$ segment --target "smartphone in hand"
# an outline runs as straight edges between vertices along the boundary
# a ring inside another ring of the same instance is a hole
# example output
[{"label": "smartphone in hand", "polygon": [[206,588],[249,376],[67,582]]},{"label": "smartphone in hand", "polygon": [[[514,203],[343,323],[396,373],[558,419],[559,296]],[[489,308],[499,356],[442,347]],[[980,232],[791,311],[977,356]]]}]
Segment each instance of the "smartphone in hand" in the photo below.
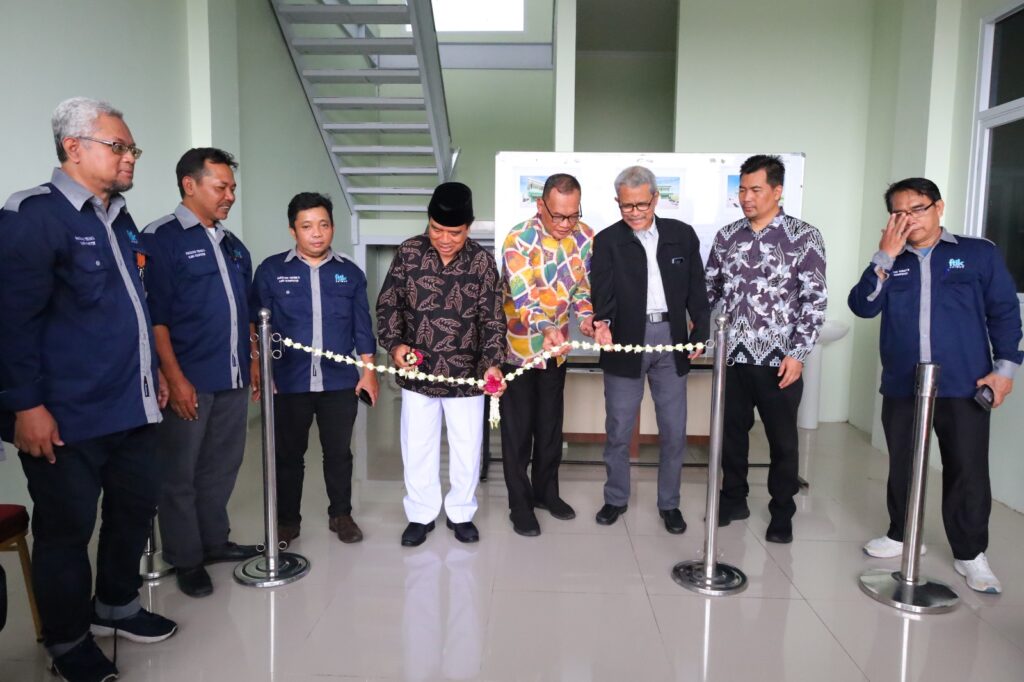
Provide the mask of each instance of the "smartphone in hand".
[{"label": "smartphone in hand", "polygon": [[991,411],[994,400],[994,394],[991,388],[986,385],[982,385],[977,390],[974,396],[974,399],[981,407],[987,411]]},{"label": "smartphone in hand", "polygon": [[369,392],[365,389],[360,389],[357,395],[358,395],[359,400],[366,404],[369,408],[373,406],[373,401]]}]

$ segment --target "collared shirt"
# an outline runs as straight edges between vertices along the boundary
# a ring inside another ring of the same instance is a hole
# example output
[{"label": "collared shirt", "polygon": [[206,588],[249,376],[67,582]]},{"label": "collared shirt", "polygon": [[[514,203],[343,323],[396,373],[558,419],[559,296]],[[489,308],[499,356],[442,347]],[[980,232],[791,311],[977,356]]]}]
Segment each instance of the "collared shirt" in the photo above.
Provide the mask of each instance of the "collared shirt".
[{"label": "collared shirt", "polygon": [[[558,240],[547,233],[539,215],[514,227],[505,239],[503,254],[504,312],[507,323],[508,353],[506,362],[521,367],[543,350],[543,332],[550,327],[556,326],[565,338],[569,337],[570,306],[579,319],[593,315],[589,278],[593,231],[581,221],[565,238]],[[559,365],[566,360],[564,355],[557,358]]]},{"label": "collared shirt", "polygon": [[[330,351],[340,355],[372,355],[376,348],[368,305],[366,276],[354,262],[333,250],[318,264],[311,264],[293,249],[269,257],[256,269],[250,305],[252,321],[257,322],[259,308],[270,308],[272,330],[305,345]],[[279,393],[301,393],[352,389],[359,381],[359,371],[351,365],[330,360],[295,349],[283,348],[281,357],[273,360],[274,384]]]},{"label": "collared shirt", "polygon": [[[848,305],[857,316],[869,318],[881,314],[880,352],[882,363],[881,394],[893,397],[908,397],[914,394],[916,365],[922,361],[940,364],[938,396],[969,398],[974,394],[977,380],[993,371],[1012,380],[1024,357],[1018,347],[1022,337],[1020,312],[1015,285],[996,246],[987,240],[953,235],[943,228],[939,241],[929,249],[918,249],[906,244],[895,259],[880,250],[848,296]],[[879,270],[887,272],[887,277],[880,277]]]},{"label": "collared shirt", "polygon": [[[389,269],[377,302],[378,338],[380,345],[390,353],[397,345],[406,344],[425,355],[419,370],[424,373],[463,378],[481,379],[488,368],[501,365],[506,356],[506,323],[503,311],[500,276],[492,254],[469,238],[446,266],[426,235],[411,237],[401,244]],[[396,377],[399,386],[432,397],[459,397],[480,395],[481,391],[474,387],[423,382]]]},{"label": "collared shirt", "polygon": [[16,412],[43,405],[53,414],[65,442],[77,442],[160,421],[152,331],[144,300],[143,276],[149,262],[122,196],[114,195],[107,206],[60,169],[55,169],[50,183],[13,195],[0,211],[0,355],[0,402]]},{"label": "collared shirt", "polygon": [[647,230],[634,230],[633,234],[639,240],[645,251],[647,259],[647,294],[646,313],[664,313],[668,310],[665,292],[659,265],[657,261],[657,252],[659,235],[655,219]]},{"label": "collared shirt", "polygon": [[168,328],[173,349],[182,371],[198,392],[207,393],[240,388],[249,385],[249,321],[248,300],[252,277],[251,257],[242,242],[217,222],[212,231],[204,228],[191,210],[180,203],[173,213],[156,220],[144,229],[143,239],[152,256],[152,265],[148,274],[148,302],[154,325],[162,325]]},{"label": "collared shirt", "polygon": [[827,302],[825,247],[820,232],[813,226],[787,215],[781,210],[763,230],[754,232],[748,219],[744,218],[720,229],[713,242],[705,272],[711,309],[721,306],[730,319],[729,358],[739,363],[778,367],[787,355],[803,362],[813,349],[825,317]]}]

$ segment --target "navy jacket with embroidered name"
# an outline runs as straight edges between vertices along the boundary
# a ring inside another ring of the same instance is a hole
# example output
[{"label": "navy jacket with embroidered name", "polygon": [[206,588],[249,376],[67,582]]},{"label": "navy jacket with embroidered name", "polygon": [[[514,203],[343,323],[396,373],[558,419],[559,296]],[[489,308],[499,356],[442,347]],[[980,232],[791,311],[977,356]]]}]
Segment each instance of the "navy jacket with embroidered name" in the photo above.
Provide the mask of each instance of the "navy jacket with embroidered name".
[{"label": "navy jacket with embroidered name", "polygon": [[153,324],[167,326],[176,358],[186,377],[200,394],[247,387],[250,380],[250,341],[248,301],[252,278],[252,264],[249,252],[238,238],[217,224],[220,241],[217,245],[192,212],[180,204],[174,212],[148,225],[143,232],[143,242],[152,255],[152,265],[147,276],[148,301]]},{"label": "navy jacket with embroidered name", "polygon": [[[945,233],[926,259],[931,279],[930,296],[930,323],[924,344],[930,345],[931,361],[941,366],[938,397],[970,398],[976,392],[976,381],[993,371],[993,358],[998,372],[1011,377],[1024,358],[1024,354],[1018,349],[1022,336],[1020,311],[1014,282],[997,247],[990,241]],[[881,394],[891,397],[907,397],[915,394],[916,364],[922,361],[921,304],[923,295],[921,261],[915,253],[906,248],[895,259],[888,277],[880,285],[875,263],[870,264],[849,294],[848,305],[857,316],[868,318],[881,314],[880,352],[882,363]]]},{"label": "navy jacket with embroidered name", "polygon": [[[294,250],[267,257],[256,270],[251,305],[254,323],[259,309],[264,307],[271,310],[271,323],[275,331],[300,343],[347,356],[373,354],[376,348],[369,311],[366,277],[360,268],[350,260],[335,252],[317,266],[312,267],[298,256]],[[358,383],[359,371],[354,366],[311,355],[301,350],[283,348],[282,358],[274,360],[274,382],[279,393],[297,393],[351,389]]]},{"label": "navy jacket with embroidered name", "polygon": [[0,385],[3,389],[0,404],[14,412],[43,405],[53,415],[63,441],[73,443],[161,421],[157,398],[157,362],[140,270],[146,265],[137,229],[119,194],[112,197],[109,210],[80,185],[57,168],[51,182],[12,196],[0,213]]}]

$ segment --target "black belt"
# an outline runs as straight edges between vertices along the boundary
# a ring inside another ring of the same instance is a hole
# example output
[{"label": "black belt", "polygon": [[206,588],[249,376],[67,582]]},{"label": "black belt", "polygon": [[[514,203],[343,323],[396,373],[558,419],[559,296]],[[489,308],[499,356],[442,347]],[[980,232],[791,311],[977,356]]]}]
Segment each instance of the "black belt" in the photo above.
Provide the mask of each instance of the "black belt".
[{"label": "black belt", "polygon": [[655,323],[665,322],[669,321],[669,314],[666,312],[660,312],[658,313],[648,313],[646,317],[648,322]]}]

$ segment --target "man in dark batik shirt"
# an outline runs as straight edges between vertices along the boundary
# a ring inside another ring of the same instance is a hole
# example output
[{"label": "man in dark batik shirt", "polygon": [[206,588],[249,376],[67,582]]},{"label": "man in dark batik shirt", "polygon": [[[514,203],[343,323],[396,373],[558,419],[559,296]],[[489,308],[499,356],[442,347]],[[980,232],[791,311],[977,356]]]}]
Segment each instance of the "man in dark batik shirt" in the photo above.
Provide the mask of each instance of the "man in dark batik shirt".
[{"label": "man in dark batik shirt", "polygon": [[827,301],[824,245],[820,232],[813,226],[785,214],[780,205],[786,169],[778,156],[759,155],[748,158],[740,168],[739,201],[745,217],[720,229],[712,243],[705,274],[711,308],[720,308],[730,316],[722,463],[723,473],[719,525],[749,517],[747,480],[749,437],[756,407],[762,419],[769,444],[771,460],[768,477],[770,521],[765,537],[768,542],[789,543],[792,539],[792,518],[796,509],[794,497],[799,488],[797,412],[801,398],[803,362],[812,350],[824,320]]},{"label": "man in dark batik shirt", "polygon": [[[493,255],[467,236],[473,219],[471,190],[461,183],[449,182],[437,187],[428,206],[428,232],[402,242],[390,267],[377,302],[378,341],[399,368],[412,367],[408,359],[411,353],[419,356],[419,372],[466,379],[492,378],[502,381],[500,367],[506,355],[506,329],[500,276]],[[444,384],[396,377],[402,391],[401,436],[405,489],[404,507],[409,523],[402,536],[402,546],[417,546],[424,541],[441,509],[440,456],[441,419],[443,413],[448,434],[450,491],[443,500],[448,524],[460,542],[476,542],[480,536],[472,520],[477,508],[475,492],[479,474],[485,397],[478,387],[462,384]]]}]

